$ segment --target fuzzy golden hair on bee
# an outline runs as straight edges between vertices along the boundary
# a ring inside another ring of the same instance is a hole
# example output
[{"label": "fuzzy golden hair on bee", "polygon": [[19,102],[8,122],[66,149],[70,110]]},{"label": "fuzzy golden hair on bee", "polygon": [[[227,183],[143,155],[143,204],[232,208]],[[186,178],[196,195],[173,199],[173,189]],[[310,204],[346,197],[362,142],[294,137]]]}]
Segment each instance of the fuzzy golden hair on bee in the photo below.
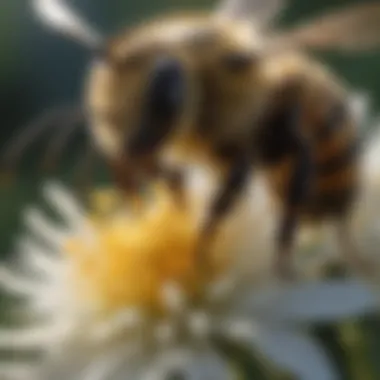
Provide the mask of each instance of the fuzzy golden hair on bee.
[{"label": "fuzzy golden hair on bee", "polygon": [[[278,198],[282,216],[279,225],[278,237],[280,266],[284,265],[291,250],[298,220],[317,221],[332,218],[337,220],[340,238],[346,234],[346,218],[358,187],[356,159],[359,141],[346,98],[348,94],[344,86],[328,68],[309,57],[307,53],[320,50],[367,50],[379,47],[380,4],[364,4],[328,14],[306,23],[287,30],[277,30],[271,27],[285,2],[275,1],[225,1],[216,12],[191,18],[162,19],[144,25],[124,38],[117,39],[112,49],[116,61],[125,62],[120,71],[115,71],[107,61],[91,72],[88,102],[94,135],[98,139],[100,148],[117,158],[126,154],[134,165],[147,159],[157,163],[166,152],[189,159],[199,160],[217,170],[220,177],[221,187],[210,207],[210,217],[202,228],[201,241],[207,241],[215,233],[217,224],[231,208],[244,189],[247,179],[256,168],[265,171],[273,194]],[[347,244],[347,239],[340,239],[345,252],[351,252],[354,244]],[[132,174],[126,170],[119,177],[124,179]],[[128,160],[121,164],[122,170],[128,167]],[[172,93],[176,93],[177,97],[168,97]]]},{"label": "fuzzy golden hair on bee", "polygon": [[217,171],[222,185],[210,207],[210,216],[201,229],[201,242],[207,242],[214,234],[219,221],[227,214],[243,191],[248,178],[257,169],[266,173],[273,194],[278,198],[281,217],[278,234],[279,262],[284,263],[292,247],[298,221],[304,218],[321,219],[333,216],[343,227],[357,187],[356,172],[357,134],[347,100],[346,86],[326,67],[308,54],[320,50],[362,51],[380,48],[380,3],[366,3],[331,12],[287,29],[276,28],[276,21],[287,3],[283,0],[224,0],[211,11],[198,14],[165,15],[141,24],[111,38],[102,38],[91,26],[59,0],[36,0],[32,3],[39,18],[52,29],[72,38],[95,53],[86,81],[84,93],[84,110],[89,124],[88,129],[90,139],[108,163],[118,186],[127,193],[137,190],[140,182],[162,176],[173,182],[176,190],[180,191],[177,168],[173,169],[164,164],[164,157],[169,154],[174,158],[195,159]]}]

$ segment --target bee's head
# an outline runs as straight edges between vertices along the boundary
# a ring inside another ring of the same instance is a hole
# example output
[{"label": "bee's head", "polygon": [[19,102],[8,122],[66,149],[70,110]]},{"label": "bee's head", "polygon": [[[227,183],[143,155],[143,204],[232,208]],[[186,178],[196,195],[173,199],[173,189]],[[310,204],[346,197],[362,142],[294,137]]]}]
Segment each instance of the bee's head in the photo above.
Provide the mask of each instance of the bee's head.
[{"label": "bee's head", "polygon": [[128,32],[122,36],[111,41],[103,55],[96,59],[91,69],[86,91],[86,97],[88,113],[91,120],[91,129],[97,143],[106,154],[113,156],[122,153],[132,159],[141,158],[145,155],[150,155],[162,147],[189,118],[194,102],[192,72],[189,61],[181,48],[174,46],[171,41],[166,41],[163,37],[164,32],[157,26],[147,25],[136,30]]},{"label": "bee's head", "polygon": [[[61,0],[34,0],[35,7],[42,19],[55,29],[69,35],[92,49],[95,55],[86,85],[85,106],[93,137],[100,150],[111,158],[121,154],[134,159],[156,152],[185,125],[190,128],[197,123],[197,115],[202,113],[207,105],[207,97],[217,98],[217,108],[221,111],[230,106],[226,101],[241,104],[240,99],[247,99],[247,78],[252,75],[252,64],[257,57],[251,50],[251,32],[240,31],[240,22],[230,21],[223,16],[219,19],[211,14],[207,16],[183,16],[167,17],[150,22],[125,33],[109,41],[99,38],[92,28],[74,13]],[[248,42],[241,38],[249,35]]]},{"label": "bee's head", "polygon": [[255,72],[259,52],[252,49],[251,38],[247,42],[247,36],[240,26],[226,21],[218,22],[208,15],[203,16],[170,17],[145,24],[111,41],[105,53],[92,67],[87,89],[88,108],[94,135],[104,151],[111,155],[126,153],[132,159],[156,152],[173,138],[185,131],[193,130],[198,127],[199,116],[208,106],[210,97],[217,102],[218,112],[223,113],[225,106],[218,100],[245,104],[250,95],[246,91],[252,91],[252,86],[247,86]]}]

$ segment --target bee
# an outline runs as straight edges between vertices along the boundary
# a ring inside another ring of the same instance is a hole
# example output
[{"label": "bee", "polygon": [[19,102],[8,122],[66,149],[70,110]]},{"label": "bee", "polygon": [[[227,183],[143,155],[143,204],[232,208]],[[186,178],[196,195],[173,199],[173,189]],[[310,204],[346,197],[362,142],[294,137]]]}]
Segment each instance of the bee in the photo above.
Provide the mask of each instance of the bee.
[{"label": "bee", "polygon": [[175,192],[181,193],[181,177],[178,168],[163,164],[165,155],[172,154],[179,159],[195,159],[208,166],[217,174],[220,184],[201,232],[200,247],[204,247],[216,233],[219,225],[242,194],[250,177],[260,170],[268,180],[269,187],[279,205],[280,217],[277,234],[278,269],[281,274],[289,273],[297,226],[305,221],[319,222],[330,219],[336,222],[339,240],[346,255],[356,256],[348,229],[350,212],[360,185],[358,169],[359,138],[356,121],[349,106],[347,86],[324,65],[312,56],[313,52],[328,50],[368,50],[380,46],[380,5],[376,3],[362,4],[329,13],[288,29],[274,28],[275,20],[286,4],[280,0],[227,0],[218,5],[215,11],[196,14],[188,13],[159,17],[107,39],[100,38],[96,32],[61,2],[34,1],[39,16],[52,27],[76,39],[92,49],[95,55],[85,86],[85,109],[89,122],[89,131],[94,143],[110,165],[118,185],[127,192],[133,192],[140,181],[162,175],[172,184]]}]

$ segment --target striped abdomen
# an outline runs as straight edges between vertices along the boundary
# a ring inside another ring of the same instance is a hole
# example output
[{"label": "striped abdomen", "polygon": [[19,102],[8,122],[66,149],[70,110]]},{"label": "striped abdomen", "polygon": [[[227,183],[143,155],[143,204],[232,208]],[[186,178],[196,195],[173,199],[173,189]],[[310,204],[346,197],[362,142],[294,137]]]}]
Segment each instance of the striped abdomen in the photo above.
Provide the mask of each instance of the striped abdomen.
[{"label": "striped abdomen", "polygon": [[[273,190],[283,205],[289,203],[289,185],[295,162],[298,139],[304,139],[309,150],[312,163],[312,173],[305,173],[305,178],[310,175],[309,189],[300,207],[299,214],[308,219],[315,219],[342,216],[349,208],[354,199],[358,184],[357,159],[359,141],[356,126],[350,114],[349,106],[340,99],[336,99],[328,106],[328,112],[319,113],[318,117],[309,110],[304,110],[310,106],[301,101],[297,110],[297,103],[286,102],[287,106],[283,108],[271,109],[262,126],[256,144],[259,156],[266,171]],[[300,126],[300,134],[294,137],[295,119],[294,110],[290,106],[300,113],[302,122]]]}]

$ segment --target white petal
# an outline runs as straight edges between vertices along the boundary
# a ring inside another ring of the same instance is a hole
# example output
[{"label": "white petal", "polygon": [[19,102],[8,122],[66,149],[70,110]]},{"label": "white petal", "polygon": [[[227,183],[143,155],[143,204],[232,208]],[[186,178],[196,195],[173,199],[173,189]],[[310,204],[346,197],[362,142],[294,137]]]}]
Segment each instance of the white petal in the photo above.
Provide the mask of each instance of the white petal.
[{"label": "white petal", "polygon": [[[96,360],[85,372],[80,378],[83,380],[103,380],[110,379],[112,375],[118,368],[121,364],[123,359],[118,356],[115,357],[111,355],[112,356],[107,356],[101,359]],[[125,372],[125,377],[128,378],[129,374]]]},{"label": "white petal", "polygon": [[378,300],[374,292],[362,282],[351,280],[333,281],[318,283],[305,284],[288,290],[276,304],[275,311],[280,318],[290,321],[321,322],[327,322],[364,315],[378,310]]},{"label": "white petal", "polygon": [[0,379],[3,380],[32,380],[36,378],[32,375],[34,368],[34,367],[30,365],[18,363],[13,364],[11,363],[0,363]]},{"label": "white petal", "polygon": [[30,295],[29,303],[28,307],[30,312],[40,316],[44,316],[59,315],[62,309],[68,306],[66,302],[65,296],[64,289],[58,288],[56,286],[53,282],[50,286],[46,286],[44,290],[38,293]]},{"label": "white petal", "polygon": [[15,349],[24,350],[43,349],[48,347],[54,340],[56,336],[52,330],[46,327],[37,327],[39,328],[16,329],[6,329],[0,330],[0,347],[3,349]]},{"label": "white petal", "polygon": [[44,247],[33,239],[29,238],[20,239],[17,243],[17,251],[19,252],[20,260],[25,268],[34,270],[39,274],[50,275],[56,271],[57,267],[60,263],[58,258],[54,256],[53,252],[50,252]]},{"label": "white petal", "polygon": [[71,226],[77,226],[78,224],[82,225],[84,220],[84,211],[80,205],[74,197],[70,193],[57,183],[50,182],[46,184],[43,190],[45,196],[57,210],[61,216],[65,218],[66,222]]},{"label": "white petal", "polygon": [[229,380],[233,378],[232,370],[228,366],[227,362],[222,358],[214,351],[210,351],[206,352],[201,352],[193,356],[187,367],[185,369],[185,378],[191,380]]},{"label": "white petal", "polygon": [[24,218],[26,226],[31,230],[37,238],[41,238],[44,242],[48,243],[52,248],[60,248],[62,244],[68,236],[68,229],[63,227],[54,225],[51,220],[49,220],[42,214],[40,210],[32,208],[25,212]]},{"label": "white petal", "polygon": [[355,317],[378,311],[378,301],[374,292],[362,282],[351,280],[337,280],[333,281],[306,283],[282,288],[278,287],[252,294],[245,297],[240,297],[235,306],[236,311],[242,313],[247,313],[257,318],[275,320],[285,322],[327,322],[336,321],[345,318]]},{"label": "white petal", "polygon": [[110,379],[114,380],[119,379],[129,379],[138,380],[142,377],[142,373],[144,373],[148,364],[138,345],[128,344],[115,348],[98,357],[92,358],[92,362],[82,374],[77,377],[83,380],[106,380]]},{"label": "white petal", "polygon": [[280,368],[287,371],[296,376],[297,379],[304,380],[334,380],[339,378],[336,372],[322,348],[307,335],[293,331],[277,330],[272,327],[265,329],[261,329],[258,334],[253,334],[253,346]]},{"label": "white petal", "polygon": [[4,291],[11,293],[16,296],[22,296],[31,297],[43,293],[43,288],[40,283],[37,282],[30,279],[26,279],[25,276],[20,275],[9,269],[4,266],[0,266],[0,287]]}]

